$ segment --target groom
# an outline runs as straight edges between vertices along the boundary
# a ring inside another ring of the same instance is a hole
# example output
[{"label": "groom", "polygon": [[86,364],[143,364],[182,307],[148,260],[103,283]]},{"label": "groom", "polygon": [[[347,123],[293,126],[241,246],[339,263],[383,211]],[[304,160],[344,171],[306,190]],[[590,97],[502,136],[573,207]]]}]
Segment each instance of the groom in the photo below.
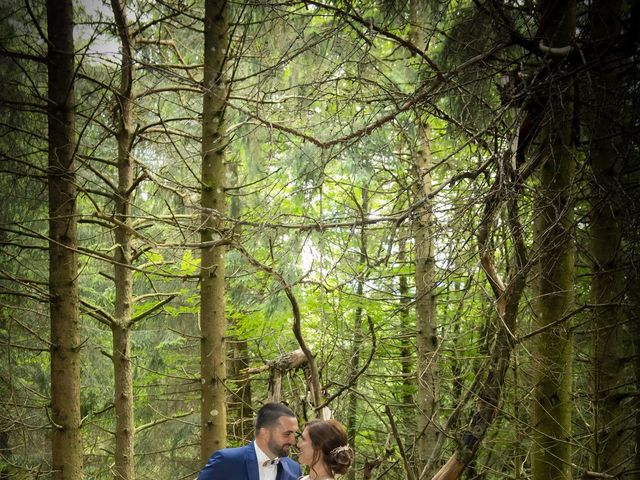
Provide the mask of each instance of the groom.
[{"label": "groom", "polygon": [[301,475],[300,465],[287,457],[290,447],[295,445],[298,425],[295,415],[287,406],[279,403],[267,403],[257,412],[255,431],[255,441],[243,447],[227,448],[214,452],[203,469],[199,473],[197,480],[297,480]]}]

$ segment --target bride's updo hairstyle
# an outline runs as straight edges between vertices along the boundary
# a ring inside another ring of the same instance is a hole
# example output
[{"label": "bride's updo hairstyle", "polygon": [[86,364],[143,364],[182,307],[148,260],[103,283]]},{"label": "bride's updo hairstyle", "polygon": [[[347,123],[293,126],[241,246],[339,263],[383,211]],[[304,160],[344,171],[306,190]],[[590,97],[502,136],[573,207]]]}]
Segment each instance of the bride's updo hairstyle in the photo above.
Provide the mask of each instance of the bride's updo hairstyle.
[{"label": "bride's updo hairstyle", "polygon": [[333,475],[341,475],[347,472],[352,462],[353,453],[348,444],[348,440],[346,432],[341,423],[333,419],[328,420],[313,420],[306,424],[308,434],[314,448],[314,456],[312,466],[321,461],[328,467]]}]

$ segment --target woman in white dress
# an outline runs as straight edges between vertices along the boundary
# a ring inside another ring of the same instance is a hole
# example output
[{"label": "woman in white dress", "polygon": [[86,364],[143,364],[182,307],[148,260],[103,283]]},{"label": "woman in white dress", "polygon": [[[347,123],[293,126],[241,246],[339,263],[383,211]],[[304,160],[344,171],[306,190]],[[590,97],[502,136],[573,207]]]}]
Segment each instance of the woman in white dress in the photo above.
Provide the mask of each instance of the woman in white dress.
[{"label": "woman in white dress", "polygon": [[338,476],[347,472],[352,461],[352,451],[348,444],[347,434],[343,426],[338,421],[332,419],[328,420],[313,420],[306,424],[302,434],[297,442],[297,446],[299,451],[298,458],[299,463],[309,467],[309,474],[301,478],[301,480],[335,480]]}]

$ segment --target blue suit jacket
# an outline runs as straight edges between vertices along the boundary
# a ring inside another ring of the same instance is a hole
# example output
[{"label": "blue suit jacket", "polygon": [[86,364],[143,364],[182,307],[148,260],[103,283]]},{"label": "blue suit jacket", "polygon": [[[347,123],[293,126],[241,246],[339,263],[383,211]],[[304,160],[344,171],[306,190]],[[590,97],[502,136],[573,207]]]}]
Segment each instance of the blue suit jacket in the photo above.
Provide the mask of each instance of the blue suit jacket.
[{"label": "blue suit jacket", "polygon": [[[259,473],[257,459],[253,442],[245,446],[236,448],[227,448],[214,452],[203,469],[199,473],[197,480],[259,480]],[[299,464],[287,457],[282,457],[278,465],[278,471],[276,480],[297,480],[301,475],[301,468]]]}]

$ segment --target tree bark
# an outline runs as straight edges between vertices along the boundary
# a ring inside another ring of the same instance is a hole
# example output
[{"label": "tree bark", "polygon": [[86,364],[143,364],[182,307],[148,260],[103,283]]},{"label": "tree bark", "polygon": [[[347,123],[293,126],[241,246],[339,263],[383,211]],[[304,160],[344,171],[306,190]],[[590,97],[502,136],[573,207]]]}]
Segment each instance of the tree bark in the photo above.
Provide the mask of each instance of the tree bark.
[{"label": "tree bark", "polygon": [[71,0],[49,1],[47,3],[47,17],[49,37],[48,67],[48,138],[49,238],[49,295],[51,334],[51,354],[50,363],[51,375],[52,467],[54,480],[78,480],[82,478],[83,452],[81,435],[80,390],[80,328],[78,278],[76,201],[77,195],[75,184],[75,140],[74,127],[75,109],[74,84],[73,8]]},{"label": "tree bark", "polygon": [[[436,332],[435,259],[435,245],[433,237],[433,206],[430,196],[432,189],[432,181],[431,177],[432,161],[429,124],[418,116],[416,120],[417,147],[413,157],[414,162],[413,199],[421,206],[417,208],[412,226],[414,243],[415,279],[416,343],[417,356],[416,371],[416,442],[415,461],[416,473],[422,472],[435,449],[437,437],[436,420],[438,392],[437,356],[438,342]],[[409,3],[411,24],[416,26],[409,31],[412,43],[421,49],[427,44],[422,30],[417,27],[424,24],[425,7],[419,1],[413,0]]]},{"label": "tree bark", "polygon": [[[401,401],[403,408],[411,417],[410,421],[413,423],[413,416],[414,404],[413,393],[415,392],[416,376],[412,373],[414,370],[414,357],[415,349],[412,344],[412,340],[414,333],[414,327],[409,314],[411,299],[408,279],[406,275],[400,273],[398,283],[398,292],[400,297],[399,306],[399,311],[401,330],[401,337],[399,350],[402,379],[401,387],[402,391],[401,397]],[[404,265],[406,258],[406,253],[407,245],[406,241],[402,241],[399,247],[398,258],[399,265]]]},{"label": "tree bark", "polygon": [[[127,325],[112,325],[113,350],[112,359],[114,367],[114,408],[116,419],[115,456],[114,475],[117,480],[123,479],[130,480],[135,479],[134,456],[134,436],[135,432],[133,398],[133,389],[130,352],[130,331]],[[116,298],[116,307],[118,307],[118,302]]]},{"label": "tree bark", "polygon": [[414,199],[421,204],[416,213],[413,225],[415,268],[416,319],[417,375],[416,466],[419,472],[423,470],[435,447],[437,431],[435,421],[437,406],[438,391],[436,354],[438,346],[436,330],[435,277],[435,257],[433,235],[432,205],[429,196],[431,189],[431,171],[432,163],[429,140],[429,126],[425,123],[418,125],[418,150],[414,157],[415,180]]},{"label": "tree bark", "polygon": [[620,35],[622,0],[598,0],[592,5],[591,24],[592,45],[594,68],[591,74],[591,80],[594,110],[589,117],[591,121],[589,158],[591,169],[591,220],[590,229],[593,279],[591,286],[591,297],[594,329],[593,362],[594,462],[592,470],[612,475],[618,475],[622,472],[624,461],[623,443],[624,433],[624,413],[620,403],[623,398],[623,325],[624,275],[621,255],[622,223],[622,211],[620,186],[623,158],[620,154],[620,126],[616,119],[623,108],[618,101],[618,78],[616,66],[620,61],[611,54],[612,46]]},{"label": "tree bark", "polygon": [[121,52],[120,87],[116,97],[118,128],[116,135],[118,154],[117,164],[118,172],[118,189],[115,196],[115,233],[116,247],[114,251],[114,274],[115,296],[114,321],[111,325],[113,344],[112,360],[114,369],[114,407],[116,419],[115,456],[114,475],[116,479],[134,480],[135,476],[134,459],[134,437],[135,433],[133,388],[130,349],[130,336],[133,296],[133,270],[131,269],[133,258],[131,239],[133,229],[131,215],[134,175],[134,163],[131,152],[133,141],[133,110],[134,42],[127,22],[125,0],[110,0],[121,43]]},{"label": "tree bark", "polygon": [[[629,287],[629,299],[631,304],[628,308],[627,316],[629,321],[629,328],[633,346],[633,375],[636,385],[640,385],[640,273],[635,269],[629,272],[627,280]],[[633,404],[634,412],[632,416],[635,422],[634,437],[631,441],[635,443],[632,456],[629,463],[632,465],[632,472],[629,476],[629,480],[640,480],[640,428],[636,428],[640,423],[640,399],[636,397]],[[636,252],[633,264],[637,265],[640,259]],[[639,247],[636,243],[636,249]]]},{"label": "tree bark", "polygon": [[[202,137],[201,200],[202,214],[201,239],[203,243],[211,242],[221,237],[226,210],[225,193],[225,154],[227,143],[224,120],[228,85],[225,75],[225,66],[229,44],[229,3],[223,0],[206,0],[205,5],[203,126]],[[200,315],[201,339],[201,460],[203,465],[213,451],[224,447],[226,439],[226,392],[224,384],[226,377],[226,350],[225,333],[226,327],[225,304],[225,247],[220,245],[201,249],[200,293],[201,297]]]},{"label": "tree bark", "polygon": [[[547,327],[563,317],[572,309],[575,266],[575,240],[573,234],[573,186],[575,165],[572,125],[571,87],[559,79],[561,73],[553,70],[556,65],[552,62],[550,81],[550,94],[546,106],[545,128],[542,133],[543,150],[540,170],[535,237],[539,253],[538,261],[539,273],[537,312],[538,327]],[[534,480],[570,479],[571,451],[570,445],[572,404],[571,398],[572,344],[571,328],[567,321],[554,327],[546,329],[538,336],[535,371],[533,420],[534,436],[532,455],[532,470]],[[540,3],[544,44],[552,48],[572,45],[574,41],[576,10],[574,1],[547,0]]]}]

